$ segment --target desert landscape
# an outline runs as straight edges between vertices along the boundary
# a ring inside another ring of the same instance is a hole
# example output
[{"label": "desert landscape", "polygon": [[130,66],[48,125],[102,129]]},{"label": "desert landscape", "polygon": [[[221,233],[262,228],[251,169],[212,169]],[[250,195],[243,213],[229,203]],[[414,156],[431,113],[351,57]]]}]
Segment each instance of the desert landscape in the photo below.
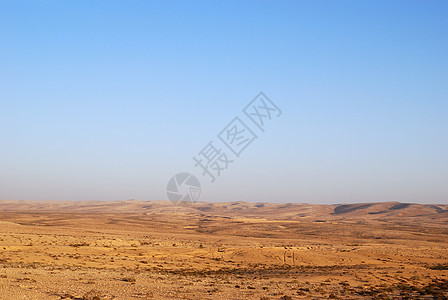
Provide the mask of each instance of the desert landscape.
[{"label": "desert landscape", "polygon": [[448,300],[448,0],[364,1],[287,1],[191,1],[124,1],[0,0],[0,300],[169,300],[419,299]]},{"label": "desert landscape", "polygon": [[177,206],[165,201],[145,201],[130,200],[111,202],[0,201],[0,299],[284,299],[448,299],[448,205],[426,205],[392,202],[331,205],[255,203],[241,202],[213,203],[199,202],[192,205]]}]

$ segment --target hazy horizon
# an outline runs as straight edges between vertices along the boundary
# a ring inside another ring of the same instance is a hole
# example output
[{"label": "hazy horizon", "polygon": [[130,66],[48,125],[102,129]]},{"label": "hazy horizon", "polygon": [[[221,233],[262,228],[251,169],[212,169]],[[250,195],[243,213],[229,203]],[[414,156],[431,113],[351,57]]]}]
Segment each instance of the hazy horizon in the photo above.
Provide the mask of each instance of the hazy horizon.
[{"label": "hazy horizon", "polygon": [[[0,3],[0,35],[3,41],[0,52],[0,200],[94,200],[105,201],[133,199],[167,200],[167,183],[176,173],[187,172],[197,177],[202,187],[199,201],[220,202],[242,201],[255,202],[326,204],[398,201],[408,203],[448,204],[448,117],[448,1],[325,1],[222,1],[214,2],[80,1],[72,2],[48,1],[4,1]],[[192,160],[211,140],[234,161],[212,182]],[[219,141],[218,135],[237,116],[258,136],[238,157]],[[282,111],[271,118],[262,132],[242,111],[261,91]]]}]

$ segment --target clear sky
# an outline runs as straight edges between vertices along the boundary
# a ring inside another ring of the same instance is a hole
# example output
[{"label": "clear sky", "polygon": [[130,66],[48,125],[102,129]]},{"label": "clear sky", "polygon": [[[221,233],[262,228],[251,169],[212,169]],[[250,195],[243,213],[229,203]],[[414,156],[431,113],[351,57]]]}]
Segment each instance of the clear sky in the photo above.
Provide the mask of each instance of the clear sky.
[{"label": "clear sky", "polygon": [[[0,0],[0,199],[59,200],[151,200],[168,199],[165,192],[168,180],[178,172],[191,172],[201,181],[203,201],[250,201],[331,203],[390,201],[448,204],[448,1],[319,1],[128,1]],[[241,111],[261,90],[282,110],[282,115],[270,121],[264,133],[253,128],[258,137],[212,184],[192,159],[211,141],[230,154],[216,137],[236,115],[249,126],[254,126]]]}]

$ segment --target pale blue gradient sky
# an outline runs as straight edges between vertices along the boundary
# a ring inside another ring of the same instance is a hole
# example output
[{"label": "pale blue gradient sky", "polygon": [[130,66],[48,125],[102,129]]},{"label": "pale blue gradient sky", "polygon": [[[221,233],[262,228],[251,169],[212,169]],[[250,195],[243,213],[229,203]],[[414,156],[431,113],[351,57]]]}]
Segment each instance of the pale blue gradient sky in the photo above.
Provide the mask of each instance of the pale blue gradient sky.
[{"label": "pale blue gradient sky", "polygon": [[[448,1],[105,1],[7,0],[0,3],[0,199],[63,200],[117,200],[134,198],[142,200],[166,199],[165,190],[169,178],[178,172],[187,171],[197,175],[203,186],[202,201],[254,201],[331,203],[377,201],[448,203]],[[212,185],[194,166],[193,158],[260,91],[264,91],[283,111],[282,117],[270,123],[266,131]]]}]

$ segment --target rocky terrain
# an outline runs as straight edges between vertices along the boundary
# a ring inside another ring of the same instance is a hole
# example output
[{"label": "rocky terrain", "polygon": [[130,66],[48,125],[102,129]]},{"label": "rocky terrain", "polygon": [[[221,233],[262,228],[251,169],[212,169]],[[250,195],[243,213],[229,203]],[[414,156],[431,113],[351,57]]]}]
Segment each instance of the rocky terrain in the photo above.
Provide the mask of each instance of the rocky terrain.
[{"label": "rocky terrain", "polygon": [[213,203],[199,202],[192,205],[176,206],[164,201],[136,201],[94,202],[10,201],[2,200],[0,204],[0,299],[284,299],[448,299],[448,205],[426,205],[391,202],[329,205],[254,203],[241,202]]}]

